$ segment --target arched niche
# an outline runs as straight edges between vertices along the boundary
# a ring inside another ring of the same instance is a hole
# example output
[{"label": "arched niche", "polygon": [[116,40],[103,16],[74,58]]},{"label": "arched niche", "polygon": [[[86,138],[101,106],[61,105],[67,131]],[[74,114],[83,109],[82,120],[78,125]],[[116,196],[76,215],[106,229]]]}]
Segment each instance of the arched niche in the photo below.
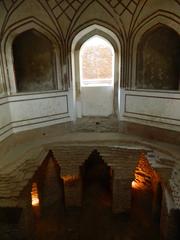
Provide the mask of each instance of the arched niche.
[{"label": "arched niche", "polygon": [[5,80],[6,90],[8,94],[16,94],[17,92],[16,81],[14,65],[13,50],[13,43],[16,38],[27,31],[33,31],[37,34],[51,43],[53,54],[54,76],[56,83],[56,89],[60,89],[59,90],[63,89],[62,72],[61,64],[60,59],[61,59],[59,42],[57,36],[52,31],[37,20],[33,18],[30,18],[17,23],[7,29],[2,40],[2,59],[4,70],[4,76]]},{"label": "arched niche", "polygon": [[136,80],[136,88],[141,89],[146,89],[169,90],[179,90],[180,74],[180,38],[178,34],[172,29],[164,25],[159,25],[154,28],[146,32],[142,37],[139,42],[137,52]]},{"label": "arched niche", "polygon": [[16,88],[17,92],[32,92],[53,90],[57,89],[55,62],[53,47],[51,41],[42,34],[35,30],[31,29],[24,32],[20,34],[14,39],[12,47],[13,51],[14,69],[15,70]]},{"label": "arched niche", "polygon": [[80,65],[79,60],[80,50],[82,46],[86,41],[94,36],[98,36],[101,37],[109,42],[112,46],[114,50],[115,55],[114,60],[114,90],[113,105],[114,111],[118,116],[119,114],[119,104],[120,74],[120,68],[121,60],[120,62],[121,56],[121,49],[119,40],[115,34],[110,30],[104,27],[94,24],[84,29],[77,34],[74,38],[72,42],[71,48],[72,70],[72,78],[73,100],[73,105],[74,109],[73,118],[76,119],[76,117],[82,117],[81,102],[81,96],[80,75]]},{"label": "arched niche", "polygon": [[132,89],[137,89],[136,84],[137,80],[136,77],[137,61],[138,47],[139,43],[144,35],[150,31],[159,27],[160,26],[164,26],[168,27],[176,32],[180,35],[179,19],[175,16],[169,13],[159,10],[159,11],[153,14],[153,15],[146,19],[140,24],[136,27],[131,37],[130,46],[131,55],[130,62],[130,85]]}]

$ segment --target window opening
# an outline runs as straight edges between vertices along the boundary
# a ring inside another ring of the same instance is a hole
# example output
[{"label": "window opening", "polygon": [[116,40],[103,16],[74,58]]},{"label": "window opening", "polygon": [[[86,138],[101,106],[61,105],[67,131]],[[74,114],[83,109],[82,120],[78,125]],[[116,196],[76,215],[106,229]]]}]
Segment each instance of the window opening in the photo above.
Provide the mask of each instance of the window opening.
[{"label": "window opening", "polygon": [[114,82],[114,50],[111,44],[105,39],[99,36],[94,36],[86,41],[82,46],[80,50],[80,78],[81,86],[112,86]]}]

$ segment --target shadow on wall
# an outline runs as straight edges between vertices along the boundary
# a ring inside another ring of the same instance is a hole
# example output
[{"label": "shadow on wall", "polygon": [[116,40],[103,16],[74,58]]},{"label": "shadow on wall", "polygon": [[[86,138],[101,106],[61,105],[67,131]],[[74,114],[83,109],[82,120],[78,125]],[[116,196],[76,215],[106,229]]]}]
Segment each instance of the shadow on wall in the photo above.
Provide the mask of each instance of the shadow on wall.
[{"label": "shadow on wall", "polygon": [[31,29],[22,33],[16,37],[13,43],[13,48],[14,64],[16,81],[17,91],[20,92],[24,92],[43,91],[52,90],[57,88],[56,83],[54,65],[55,67],[55,57],[53,52],[53,48],[52,44],[50,40],[36,30]]},{"label": "shadow on wall", "polygon": [[96,207],[100,206],[105,208],[107,207],[112,208],[112,177],[111,168],[105,163],[97,150],[93,150],[86,161],[84,163],[82,167],[80,168],[82,180],[82,195],[83,206],[88,206],[92,207],[92,205]]},{"label": "shadow on wall", "polygon": [[178,34],[172,29],[166,26],[161,25],[153,29],[146,32],[140,41],[138,46],[137,61],[137,82],[136,84],[137,88],[147,89],[174,90],[178,90],[180,83],[180,38]]}]

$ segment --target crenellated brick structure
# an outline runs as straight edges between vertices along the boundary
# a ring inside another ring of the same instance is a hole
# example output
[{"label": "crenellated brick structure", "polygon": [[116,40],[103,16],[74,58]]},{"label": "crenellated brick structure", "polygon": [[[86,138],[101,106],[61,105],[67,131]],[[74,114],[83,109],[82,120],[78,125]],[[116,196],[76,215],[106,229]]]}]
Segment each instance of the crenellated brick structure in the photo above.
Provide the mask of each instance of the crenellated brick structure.
[{"label": "crenellated brick structure", "polygon": [[76,177],[72,184],[66,184],[66,180],[64,183],[65,193],[65,202],[67,206],[75,205],[76,206],[81,206],[81,185],[79,177],[80,175],[80,168],[91,153],[94,149],[98,149],[97,150],[106,164],[112,169],[113,173],[113,194],[112,198],[113,198],[112,208],[114,213],[126,211],[131,208],[131,183],[134,178],[134,172],[137,161],[141,152],[145,150],[142,149],[121,147],[105,146],[81,146],[77,145],[69,146],[65,146],[52,146],[52,151],[57,161],[61,167],[61,175],[63,179],[67,176]]},{"label": "crenellated brick structure", "polygon": [[[35,228],[35,221],[32,209],[31,200],[31,192],[32,182],[36,181],[38,186],[40,199],[47,199],[43,203],[51,208],[52,204],[57,206],[56,211],[60,205],[63,210],[63,203],[67,207],[82,207],[82,181],[80,169],[88,158],[92,151],[96,149],[107,166],[111,168],[112,174],[112,212],[117,213],[125,212],[131,209],[131,185],[135,177],[140,181],[144,181],[145,185],[151,185],[154,192],[153,202],[152,217],[157,211],[156,204],[158,196],[156,194],[160,182],[162,189],[161,227],[163,236],[167,236],[167,231],[173,235],[175,230],[171,226],[174,218],[171,210],[178,207],[177,203],[176,192],[178,175],[174,171],[174,161],[170,158],[162,156],[156,152],[146,147],[121,144],[110,143],[104,144],[99,143],[93,144],[92,142],[88,144],[78,143],[57,143],[47,144],[38,148],[31,149],[31,155],[27,157],[25,153],[18,163],[14,162],[11,168],[4,168],[1,174],[0,191],[1,195],[0,200],[0,207],[18,207],[22,209],[22,213],[18,225],[14,228],[19,230],[21,233],[26,235]],[[145,175],[138,175],[139,170]],[[49,209],[45,207],[45,213]]]}]

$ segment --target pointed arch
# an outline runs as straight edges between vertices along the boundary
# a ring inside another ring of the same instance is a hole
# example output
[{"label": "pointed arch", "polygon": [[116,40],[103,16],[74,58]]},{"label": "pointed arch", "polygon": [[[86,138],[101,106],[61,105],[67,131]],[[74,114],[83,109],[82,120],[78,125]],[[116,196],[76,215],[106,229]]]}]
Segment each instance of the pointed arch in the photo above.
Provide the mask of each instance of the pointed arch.
[{"label": "pointed arch", "polygon": [[60,66],[61,55],[60,51],[60,47],[58,38],[54,32],[47,26],[37,19],[33,17],[25,19],[24,19],[15,24],[9,28],[8,29],[5,34],[3,38],[1,48],[2,46],[2,58],[3,62],[5,79],[7,91],[9,94],[12,93],[16,93],[17,89],[16,88],[14,70],[13,64],[12,45],[15,38],[20,34],[28,30],[33,29],[48,38],[52,45],[54,53],[55,60],[56,74],[58,89],[62,89],[63,87],[62,78],[62,74]]},{"label": "pointed arch", "polygon": [[[116,15],[113,8],[112,7],[107,1],[96,1],[93,0],[89,1],[84,1],[81,6],[78,10],[70,26],[69,25],[68,34],[67,34],[69,37],[73,36],[73,39],[75,35],[84,28],[89,26],[95,24],[101,25],[110,29],[112,30],[110,31],[116,31],[121,34],[125,36],[126,36],[126,33],[122,20],[118,17]],[[73,27],[76,26],[76,22],[80,20],[79,19],[83,13],[85,13],[88,9],[95,1],[101,9],[102,8],[113,20],[115,24],[111,24],[105,21],[104,22],[102,18],[100,21],[97,17],[92,17],[92,20],[87,21],[84,23],[75,28]]]},{"label": "pointed arch", "polygon": [[110,86],[114,84],[114,49],[110,42],[106,39],[103,37],[98,36],[100,35],[95,35],[90,38],[81,46],[80,51],[80,85],[83,86]]},{"label": "pointed arch", "polygon": [[180,35],[180,19],[177,15],[161,10],[159,10],[150,16],[145,19],[134,29],[131,40],[130,47],[130,56],[131,54],[130,63],[130,75],[129,73],[131,83],[130,85],[132,89],[136,87],[135,83],[136,81],[136,77],[137,57],[136,59],[137,54],[138,44],[142,36],[151,29],[161,24],[166,26],[172,29]]},{"label": "pointed arch", "polygon": [[172,90],[179,90],[179,77],[180,71],[179,73],[180,59],[180,38],[176,31],[166,25],[162,24],[157,24],[144,33],[140,40],[138,44],[137,53],[136,83],[136,87],[142,89]]},{"label": "pointed arch", "polygon": [[74,109],[73,118],[75,121],[77,112],[79,113],[78,117],[81,117],[81,110],[77,108],[80,100],[80,95],[81,91],[80,84],[79,63],[79,55],[80,49],[84,42],[85,42],[92,37],[96,35],[102,37],[110,42],[114,49],[115,55],[114,86],[114,108],[117,115],[119,115],[119,95],[120,83],[120,79],[121,51],[121,45],[119,40],[115,33],[108,29],[99,25],[95,24],[92,25],[84,29],[77,34],[72,41],[71,50],[72,72],[72,82],[71,87],[73,91],[73,101]]}]

